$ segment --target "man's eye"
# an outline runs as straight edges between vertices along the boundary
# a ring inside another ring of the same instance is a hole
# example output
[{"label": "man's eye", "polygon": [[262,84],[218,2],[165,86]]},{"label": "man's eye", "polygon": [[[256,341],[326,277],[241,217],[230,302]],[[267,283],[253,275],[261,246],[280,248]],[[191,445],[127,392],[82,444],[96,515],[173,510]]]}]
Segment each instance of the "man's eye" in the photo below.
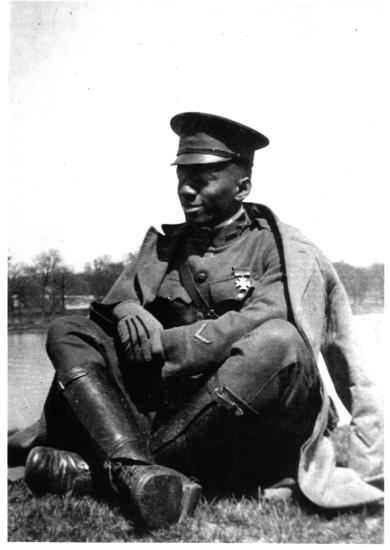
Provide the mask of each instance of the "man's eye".
[{"label": "man's eye", "polygon": [[179,185],[183,185],[189,182],[190,180],[191,179],[184,175],[178,175],[177,180]]}]

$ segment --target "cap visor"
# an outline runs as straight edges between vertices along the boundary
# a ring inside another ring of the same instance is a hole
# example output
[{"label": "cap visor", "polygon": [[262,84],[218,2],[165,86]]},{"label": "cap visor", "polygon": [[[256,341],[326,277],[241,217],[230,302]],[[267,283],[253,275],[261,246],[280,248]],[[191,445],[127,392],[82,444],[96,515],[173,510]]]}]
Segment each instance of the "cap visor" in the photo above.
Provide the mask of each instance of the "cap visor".
[{"label": "cap visor", "polygon": [[205,164],[209,164],[223,162],[228,162],[234,159],[233,158],[225,157],[218,156],[210,154],[201,154],[195,153],[193,154],[187,154],[179,155],[171,165],[186,165]]}]

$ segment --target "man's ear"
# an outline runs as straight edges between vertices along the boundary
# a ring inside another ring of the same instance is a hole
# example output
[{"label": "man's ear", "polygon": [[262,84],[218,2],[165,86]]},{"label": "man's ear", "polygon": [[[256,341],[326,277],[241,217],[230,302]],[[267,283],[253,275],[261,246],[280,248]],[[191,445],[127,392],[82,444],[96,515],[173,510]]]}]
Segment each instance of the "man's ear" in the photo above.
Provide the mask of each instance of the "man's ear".
[{"label": "man's ear", "polygon": [[238,180],[237,185],[237,191],[235,196],[235,200],[238,202],[242,202],[249,194],[251,190],[251,180],[249,177],[245,177]]}]

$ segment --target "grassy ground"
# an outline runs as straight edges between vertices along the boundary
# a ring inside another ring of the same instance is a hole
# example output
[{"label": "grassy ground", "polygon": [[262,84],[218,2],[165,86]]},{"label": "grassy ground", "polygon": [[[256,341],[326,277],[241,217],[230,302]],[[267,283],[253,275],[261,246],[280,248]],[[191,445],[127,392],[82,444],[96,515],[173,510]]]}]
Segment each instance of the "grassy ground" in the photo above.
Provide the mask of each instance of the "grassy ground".
[{"label": "grassy ground", "polygon": [[[193,517],[187,518],[180,525],[150,533],[137,531],[127,512],[114,504],[95,500],[90,497],[78,497],[69,495],[61,497],[51,495],[39,498],[33,496],[22,480],[9,484],[8,540],[23,542],[37,541],[56,542],[239,542],[259,541],[269,543],[383,543],[383,509],[379,507],[363,507],[354,511],[333,513],[321,511],[298,499],[294,501],[274,503],[259,499],[223,499],[211,501],[202,500]],[[340,430],[336,438],[339,458],[344,454],[345,430]]]},{"label": "grassy ground", "polygon": [[13,484],[10,490],[9,523],[9,541],[29,542],[33,541],[52,542],[132,542],[245,542],[258,541],[270,543],[383,543],[383,515],[380,509],[361,509],[355,512],[332,514],[324,514],[298,503],[273,503],[249,499],[224,499],[212,502],[202,501],[192,518],[188,518],[180,525],[150,533],[137,532],[131,520],[126,518],[126,511],[112,505],[96,501],[89,497],[76,498],[68,495],[64,497],[49,496],[37,498],[30,493],[22,481]]}]

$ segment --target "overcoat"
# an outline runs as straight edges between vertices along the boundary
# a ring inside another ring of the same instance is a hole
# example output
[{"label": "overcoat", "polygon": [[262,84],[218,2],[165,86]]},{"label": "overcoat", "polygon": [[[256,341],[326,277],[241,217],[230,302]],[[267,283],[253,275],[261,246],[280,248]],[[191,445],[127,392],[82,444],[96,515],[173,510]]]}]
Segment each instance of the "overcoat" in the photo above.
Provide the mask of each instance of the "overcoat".
[{"label": "overcoat", "polygon": [[[358,345],[353,331],[352,314],[347,295],[333,266],[323,253],[297,229],[281,222],[269,208],[261,204],[245,203],[246,210],[250,218],[265,220],[273,233],[281,256],[287,290],[287,298],[292,314],[292,321],[306,342],[316,361],[324,361],[339,397],[351,416],[348,458],[348,467],[336,467],[334,449],[327,432],[330,400],[322,383],[322,406],[311,436],[301,448],[298,476],[298,483],[302,492],[314,503],[325,508],[347,507],[377,501],[383,498],[383,492],[378,488],[383,480],[383,418],[381,402],[374,385],[365,373],[359,354]],[[102,302],[107,305],[131,298],[145,306],[152,303],[184,231],[184,223],[173,226],[163,226],[163,234],[151,227],[146,235],[137,260],[124,270]]]}]

